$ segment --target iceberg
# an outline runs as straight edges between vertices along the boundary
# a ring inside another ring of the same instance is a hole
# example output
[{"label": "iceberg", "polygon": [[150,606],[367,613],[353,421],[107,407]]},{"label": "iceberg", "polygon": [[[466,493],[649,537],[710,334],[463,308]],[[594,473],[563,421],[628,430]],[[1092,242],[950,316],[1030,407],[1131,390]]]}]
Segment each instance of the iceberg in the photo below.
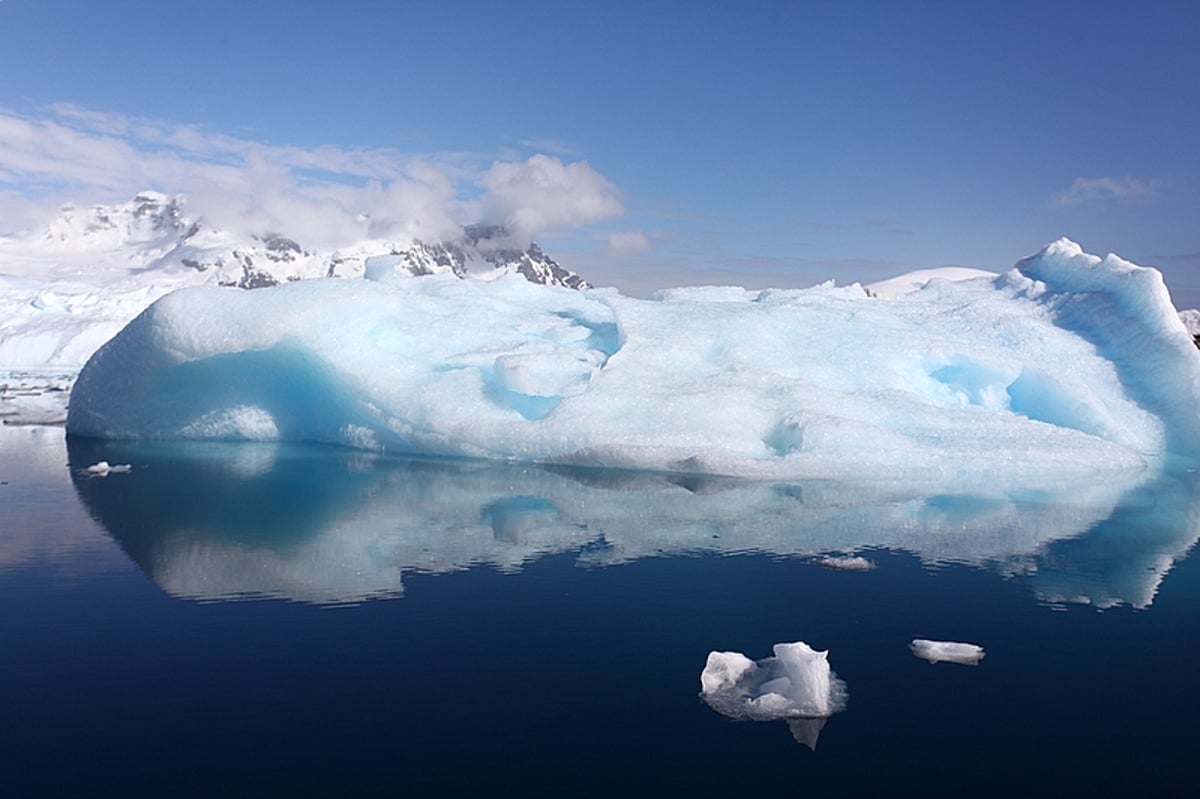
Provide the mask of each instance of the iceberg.
[{"label": "iceberg", "polygon": [[712,707],[730,718],[752,720],[766,720],[796,718],[825,718],[844,708],[846,699],[845,686],[831,671],[828,661],[828,652],[815,650],[803,641],[774,644],[772,656],[756,662],[739,652],[710,651],[700,678],[702,699]]},{"label": "iceberg", "polygon": [[933,278],[916,291],[886,299],[856,285],[758,291],[727,287],[680,288],[639,300],[605,289],[581,292],[502,277],[485,283],[438,275],[414,278],[373,271],[363,280],[313,279],[250,292],[212,287],[185,288],[159,299],[89,358],[74,387],[66,422],[69,435],[108,439],[320,442],[394,454],[459,457],[773,479],[899,478],[954,485],[1038,486],[1147,468],[1172,456],[1200,456],[1200,357],[1157,271],[1117,258],[1091,256],[1064,238],[1002,275],[952,281]]},{"label": "iceberg", "polygon": [[795,740],[815,750],[817,737],[827,718],[845,707],[847,695],[844,683],[833,674],[828,663],[828,652],[815,650],[803,641],[774,644],[772,656],[756,662],[739,652],[711,651],[701,674],[701,698],[712,708],[728,718],[754,721],[787,720]]}]

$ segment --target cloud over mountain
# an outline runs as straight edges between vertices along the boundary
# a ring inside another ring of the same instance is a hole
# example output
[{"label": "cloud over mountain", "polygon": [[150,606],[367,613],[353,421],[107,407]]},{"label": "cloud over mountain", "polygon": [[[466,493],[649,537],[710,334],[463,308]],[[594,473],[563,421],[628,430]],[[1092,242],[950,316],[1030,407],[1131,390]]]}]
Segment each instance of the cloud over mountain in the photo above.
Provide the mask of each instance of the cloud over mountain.
[{"label": "cloud over mountain", "polygon": [[624,213],[617,187],[585,161],[567,163],[545,153],[514,161],[498,160],[484,154],[448,152],[410,153],[387,147],[298,146],[272,143],[215,133],[204,128],[59,104],[30,113],[0,107],[0,208],[9,227],[33,223],[32,213],[63,202],[110,202],[125,198],[149,186],[164,192],[188,194],[191,207],[219,226],[254,232],[304,227],[315,241],[336,242],[354,238],[399,236],[443,239],[480,220],[507,224],[515,235],[527,239],[545,230],[579,227]]},{"label": "cloud over mountain", "polygon": [[584,161],[566,164],[554,157],[538,154],[521,163],[495,163],[480,181],[486,191],[481,200],[484,217],[488,221],[505,225],[516,237],[530,239],[545,230],[576,227],[606,220],[621,215],[624,211],[617,187]]}]

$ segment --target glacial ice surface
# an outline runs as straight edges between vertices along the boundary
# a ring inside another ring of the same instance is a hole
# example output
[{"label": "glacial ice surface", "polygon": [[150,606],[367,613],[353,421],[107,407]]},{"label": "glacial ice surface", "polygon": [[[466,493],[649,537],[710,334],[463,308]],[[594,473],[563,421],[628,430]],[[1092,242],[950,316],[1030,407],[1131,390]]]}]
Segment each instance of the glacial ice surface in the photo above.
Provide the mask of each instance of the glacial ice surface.
[{"label": "glacial ice surface", "polygon": [[67,420],[69,434],[110,439],[179,439],[325,442],[385,452],[776,478],[872,476],[982,483],[999,478],[1018,486],[1142,468],[1169,453],[1200,456],[1200,356],[1173,307],[1159,272],[1109,256],[1101,260],[1064,238],[1000,276],[930,281],[920,290],[892,298],[871,296],[859,286],[757,291],[723,287],[673,289],[645,301],[604,289],[581,292],[533,285],[519,278],[480,282],[441,276],[371,280],[308,280],[254,292],[204,287],[179,290],[156,301],[90,358],[75,384]]}]

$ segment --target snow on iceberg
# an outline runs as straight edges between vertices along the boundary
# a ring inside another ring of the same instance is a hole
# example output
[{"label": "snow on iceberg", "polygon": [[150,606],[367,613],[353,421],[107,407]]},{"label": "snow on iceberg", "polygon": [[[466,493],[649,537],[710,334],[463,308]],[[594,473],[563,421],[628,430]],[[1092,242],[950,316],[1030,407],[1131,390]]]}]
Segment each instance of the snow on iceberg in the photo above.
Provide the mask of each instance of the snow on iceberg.
[{"label": "snow on iceberg", "polygon": [[922,477],[931,481],[1007,479],[1018,484],[1141,468],[1167,453],[1200,456],[1200,356],[1173,308],[1159,273],[1112,257],[1097,259],[1062,239],[1003,276],[960,281],[932,280],[920,290],[889,300],[873,297],[858,286],[762,291],[715,287],[674,289],[642,301],[606,289],[581,292],[534,285],[516,277],[477,283],[444,276],[380,281],[310,280],[253,292],[214,288],[183,289],[157,301],[89,359],[74,388],[67,423],[71,435],[116,439],[294,440],[333,443],[380,451],[773,478]]}]

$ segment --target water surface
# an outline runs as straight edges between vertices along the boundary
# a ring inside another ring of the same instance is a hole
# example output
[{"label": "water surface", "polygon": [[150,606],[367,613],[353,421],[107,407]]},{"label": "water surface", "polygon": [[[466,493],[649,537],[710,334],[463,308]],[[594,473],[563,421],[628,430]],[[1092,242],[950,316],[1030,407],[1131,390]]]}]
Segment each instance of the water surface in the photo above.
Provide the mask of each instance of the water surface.
[{"label": "water surface", "polygon": [[[1200,571],[1187,555],[1200,531],[1198,494],[1188,473],[1102,486],[1058,486],[1036,494],[926,495],[894,482],[774,484],[689,476],[559,470],[517,465],[389,459],[325,448],[269,445],[128,445],[65,440],[59,428],[0,428],[0,709],[0,761],[16,795],[121,793],[130,796],[441,794],[466,790],[595,795],[767,790],[920,791],[926,795],[1111,794],[1172,788],[1190,775]],[[733,723],[699,700],[699,673],[713,648],[766,657],[774,643],[796,639],[825,650],[849,694],[847,709],[829,718],[812,750],[796,742],[784,722]],[[923,662],[907,648],[913,638],[968,641],[987,650],[979,666]],[[130,472],[89,479],[78,471],[101,460],[130,465]],[[825,557],[852,555],[871,561],[871,570],[829,569]]]}]

